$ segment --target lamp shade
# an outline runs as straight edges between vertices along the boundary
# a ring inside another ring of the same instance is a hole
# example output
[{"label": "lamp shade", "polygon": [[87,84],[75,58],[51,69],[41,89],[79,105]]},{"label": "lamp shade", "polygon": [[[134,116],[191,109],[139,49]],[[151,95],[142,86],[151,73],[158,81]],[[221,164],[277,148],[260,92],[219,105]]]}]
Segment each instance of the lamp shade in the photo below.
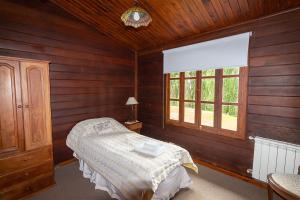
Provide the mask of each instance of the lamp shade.
[{"label": "lamp shade", "polygon": [[129,97],[126,103],[126,105],[134,105],[138,104],[137,99],[136,101],[135,97]]}]

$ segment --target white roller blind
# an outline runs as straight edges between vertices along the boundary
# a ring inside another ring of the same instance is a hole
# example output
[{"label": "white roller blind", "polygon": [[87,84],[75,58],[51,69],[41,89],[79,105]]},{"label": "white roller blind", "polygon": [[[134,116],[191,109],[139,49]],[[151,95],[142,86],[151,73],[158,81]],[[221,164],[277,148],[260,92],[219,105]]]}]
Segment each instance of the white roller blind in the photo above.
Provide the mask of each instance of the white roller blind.
[{"label": "white roller blind", "polygon": [[248,66],[248,51],[250,32],[245,33],[213,40],[195,44],[172,49],[163,51],[164,57],[164,73],[177,72],[191,71],[209,69],[216,68],[235,67]]}]

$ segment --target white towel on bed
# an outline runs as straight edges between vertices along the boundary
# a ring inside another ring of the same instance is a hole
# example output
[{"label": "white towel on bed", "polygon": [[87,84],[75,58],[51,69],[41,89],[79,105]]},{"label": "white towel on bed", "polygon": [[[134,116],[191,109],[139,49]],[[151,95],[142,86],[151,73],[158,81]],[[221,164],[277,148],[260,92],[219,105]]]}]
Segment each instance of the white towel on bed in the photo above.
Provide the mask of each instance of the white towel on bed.
[{"label": "white towel on bed", "polygon": [[139,144],[135,146],[134,151],[145,155],[147,156],[156,157],[163,153],[165,149],[165,147],[163,143],[159,142],[150,141],[146,141],[143,143]]}]

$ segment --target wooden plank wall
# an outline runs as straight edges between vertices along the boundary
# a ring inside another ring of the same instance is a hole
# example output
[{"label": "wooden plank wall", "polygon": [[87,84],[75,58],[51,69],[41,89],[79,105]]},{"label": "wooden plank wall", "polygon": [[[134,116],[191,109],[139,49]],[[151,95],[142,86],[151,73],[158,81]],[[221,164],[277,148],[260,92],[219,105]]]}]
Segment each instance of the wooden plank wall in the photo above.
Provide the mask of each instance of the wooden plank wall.
[{"label": "wooden plank wall", "polygon": [[[250,42],[249,63],[248,106],[247,123],[247,136],[254,135],[300,144],[300,33],[300,9],[287,13],[258,20],[234,27],[199,37],[195,40],[201,41],[244,32],[249,31],[253,32]],[[138,87],[139,95],[139,119],[144,123],[143,134],[173,142],[179,144],[191,151],[194,157],[231,171],[247,176],[246,169],[252,168],[253,148],[253,143],[248,140],[233,139],[229,138],[196,131],[184,128],[167,125],[163,129],[163,73],[162,69],[163,65],[163,56],[161,52],[153,52],[139,56],[139,83]],[[186,41],[187,44],[192,41]],[[170,45],[176,47],[176,44]]]},{"label": "wooden plank wall", "polygon": [[72,17],[49,2],[36,0],[30,1],[15,0],[13,1],[1,1],[0,6],[0,55],[20,57],[46,60],[50,60],[51,98],[53,133],[54,157],[56,163],[72,158],[72,154],[65,144],[65,140],[68,133],[75,123],[83,119],[105,116],[113,117],[121,121],[126,120],[128,111],[124,105],[128,96],[132,96],[134,92],[134,52],[120,45]]}]

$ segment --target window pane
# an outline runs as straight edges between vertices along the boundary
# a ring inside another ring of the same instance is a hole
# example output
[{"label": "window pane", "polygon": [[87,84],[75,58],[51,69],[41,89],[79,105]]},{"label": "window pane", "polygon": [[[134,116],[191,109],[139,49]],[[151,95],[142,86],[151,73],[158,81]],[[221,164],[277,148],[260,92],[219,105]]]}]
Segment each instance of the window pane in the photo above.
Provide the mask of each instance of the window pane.
[{"label": "window pane", "polygon": [[170,80],[170,98],[175,99],[179,99],[179,92],[180,86],[179,88],[180,80]]},{"label": "window pane", "polygon": [[170,117],[169,115],[170,119],[176,120],[179,120],[179,101],[170,101]]},{"label": "window pane", "polygon": [[186,72],[185,73],[185,77],[196,77],[196,71],[188,71]]},{"label": "window pane", "polygon": [[237,67],[232,67],[234,68],[224,68],[223,71],[223,75],[235,75],[239,74],[239,69],[241,68]]},{"label": "window pane", "polygon": [[213,78],[205,78],[207,79],[202,79],[201,90],[201,100],[204,101],[214,101],[215,93],[215,79]]},{"label": "window pane", "polygon": [[222,115],[221,126],[223,129],[234,130],[232,131],[237,131],[237,122],[238,106],[232,105],[223,105],[222,108]]},{"label": "window pane", "polygon": [[173,78],[179,78],[180,74],[179,72],[172,72],[174,73],[170,73],[170,77]]},{"label": "window pane", "polygon": [[223,102],[234,103],[238,102],[238,96],[239,82],[239,78],[237,77],[233,77],[235,78],[223,78],[223,98],[222,96]]},{"label": "window pane", "polygon": [[213,127],[214,125],[214,104],[210,104],[202,103],[201,106],[201,125],[203,125]]},{"label": "window pane", "polygon": [[185,102],[184,105],[184,121],[187,122],[191,123],[195,123],[195,103],[191,102]]},{"label": "window pane", "polygon": [[202,70],[202,75],[203,77],[208,76],[215,76],[215,69],[210,69],[208,70]]},{"label": "window pane", "polygon": [[194,79],[186,79],[185,82],[185,100],[195,100],[195,94],[196,80]]}]

